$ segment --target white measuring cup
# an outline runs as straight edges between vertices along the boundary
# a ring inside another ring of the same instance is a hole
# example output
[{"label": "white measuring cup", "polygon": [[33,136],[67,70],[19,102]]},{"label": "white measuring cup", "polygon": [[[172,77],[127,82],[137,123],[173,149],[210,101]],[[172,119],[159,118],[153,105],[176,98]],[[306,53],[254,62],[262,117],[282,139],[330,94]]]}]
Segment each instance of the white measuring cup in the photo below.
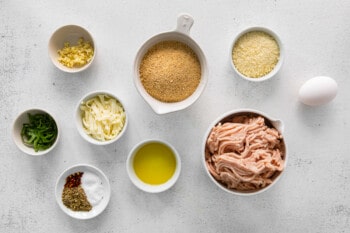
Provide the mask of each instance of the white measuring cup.
[{"label": "white measuring cup", "polygon": [[[177,26],[175,30],[158,34],[152,37],[145,42],[141,47],[137,53],[134,63],[134,83],[139,93],[150,106],[157,114],[163,114],[181,110],[187,108],[197,100],[203,91],[206,85],[208,77],[208,73],[207,62],[204,54],[202,50],[196,42],[189,36],[191,28],[194,22],[193,17],[187,14],[180,14],[177,19]],[[143,86],[140,77],[139,69],[142,59],[149,49],[156,44],[162,41],[171,41],[178,41],[183,43],[187,45],[194,51],[198,58],[201,66],[201,78],[200,82],[198,86],[192,95],[182,101],[169,103],[160,101],[149,95]]]}]

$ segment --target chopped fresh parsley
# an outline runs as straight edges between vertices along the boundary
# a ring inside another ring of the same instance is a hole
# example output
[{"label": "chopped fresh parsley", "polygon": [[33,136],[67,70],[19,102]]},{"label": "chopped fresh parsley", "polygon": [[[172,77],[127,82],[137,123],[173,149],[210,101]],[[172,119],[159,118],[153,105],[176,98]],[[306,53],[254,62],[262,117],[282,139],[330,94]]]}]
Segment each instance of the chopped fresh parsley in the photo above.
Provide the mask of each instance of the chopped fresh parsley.
[{"label": "chopped fresh parsley", "polygon": [[24,123],[21,132],[21,136],[24,143],[26,145],[34,148],[35,152],[37,152],[41,150],[45,150],[51,147],[54,143],[57,137],[58,133],[57,125],[56,124],[52,117],[45,113],[43,114],[29,114],[28,112],[29,123]]}]

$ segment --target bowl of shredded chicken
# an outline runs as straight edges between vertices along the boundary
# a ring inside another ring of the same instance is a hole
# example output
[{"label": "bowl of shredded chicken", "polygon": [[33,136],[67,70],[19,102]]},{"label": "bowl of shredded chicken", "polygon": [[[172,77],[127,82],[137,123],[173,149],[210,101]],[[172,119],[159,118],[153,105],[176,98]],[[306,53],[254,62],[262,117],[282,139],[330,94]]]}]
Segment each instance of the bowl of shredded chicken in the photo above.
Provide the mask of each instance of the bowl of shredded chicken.
[{"label": "bowl of shredded chicken", "polygon": [[209,128],[205,136],[203,148],[204,148],[203,159],[205,169],[211,180],[222,189],[228,192],[240,195],[250,195],[260,193],[268,189],[274,185],[281,176],[286,166],[287,158],[287,148],[285,143],[285,139],[282,133],[284,126],[282,121],[274,119],[261,112],[250,109],[241,109],[226,113],[217,119]]}]

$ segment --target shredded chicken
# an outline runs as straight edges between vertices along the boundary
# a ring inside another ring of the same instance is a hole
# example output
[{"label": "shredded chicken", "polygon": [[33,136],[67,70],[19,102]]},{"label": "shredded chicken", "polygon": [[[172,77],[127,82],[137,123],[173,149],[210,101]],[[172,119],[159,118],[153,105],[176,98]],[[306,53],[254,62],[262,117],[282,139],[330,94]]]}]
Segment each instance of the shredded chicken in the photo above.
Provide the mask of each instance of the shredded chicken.
[{"label": "shredded chicken", "polygon": [[213,128],[207,139],[206,148],[206,161],[207,167],[211,175],[217,180],[229,188],[242,191],[248,191],[260,189],[265,187],[272,183],[274,178],[284,169],[284,147],[282,135],[274,128],[268,127],[265,123],[265,119],[260,116],[238,116],[233,118],[231,122],[220,123]]}]

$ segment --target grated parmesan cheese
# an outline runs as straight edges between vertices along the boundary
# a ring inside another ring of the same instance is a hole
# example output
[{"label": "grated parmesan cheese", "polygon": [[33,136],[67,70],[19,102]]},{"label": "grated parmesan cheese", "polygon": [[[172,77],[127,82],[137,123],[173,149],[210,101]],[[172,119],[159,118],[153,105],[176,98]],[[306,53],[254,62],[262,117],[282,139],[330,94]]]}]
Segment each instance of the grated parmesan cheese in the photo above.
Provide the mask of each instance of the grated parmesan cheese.
[{"label": "grated parmesan cheese", "polygon": [[237,70],[242,74],[248,77],[254,78],[258,78],[264,76],[272,71],[278,62],[279,61],[280,51],[278,44],[274,38],[266,32],[260,31],[253,31],[245,34],[240,37],[235,44],[233,48],[232,55],[233,62]]}]

